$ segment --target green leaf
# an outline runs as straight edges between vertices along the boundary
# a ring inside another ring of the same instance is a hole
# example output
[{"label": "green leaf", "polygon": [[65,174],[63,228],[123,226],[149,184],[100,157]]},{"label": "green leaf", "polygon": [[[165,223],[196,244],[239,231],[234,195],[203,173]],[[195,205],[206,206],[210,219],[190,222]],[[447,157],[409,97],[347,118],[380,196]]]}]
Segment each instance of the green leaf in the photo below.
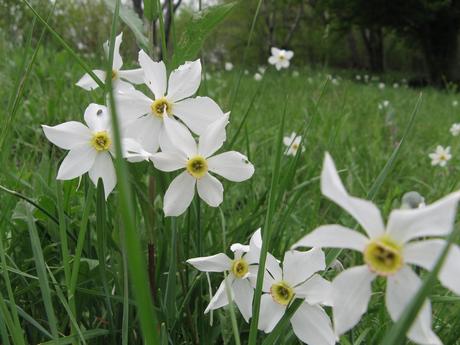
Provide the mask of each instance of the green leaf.
[{"label": "green leaf", "polygon": [[158,17],[159,13],[158,9],[157,2],[156,0],[144,0],[144,15],[146,19],[152,22],[156,20]]},{"label": "green leaf", "polygon": [[[120,7],[119,16],[122,21],[130,28],[139,44],[143,49],[148,50],[148,38],[144,35],[143,28],[143,22],[139,17],[136,12],[134,12],[131,8],[125,7]],[[113,13],[115,9],[116,0],[104,0],[104,2],[109,9]]]},{"label": "green leaf", "polygon": [[222,22],[235,6],[237,2],[230,2],[230,3],[209,7],[193,15],[191,21],[187,24],[186,29],[182,34],[175,49],[172,67],[176,67],[185,61],[189,61],[195,59],[199,52],[206,38],[217,25]]}]

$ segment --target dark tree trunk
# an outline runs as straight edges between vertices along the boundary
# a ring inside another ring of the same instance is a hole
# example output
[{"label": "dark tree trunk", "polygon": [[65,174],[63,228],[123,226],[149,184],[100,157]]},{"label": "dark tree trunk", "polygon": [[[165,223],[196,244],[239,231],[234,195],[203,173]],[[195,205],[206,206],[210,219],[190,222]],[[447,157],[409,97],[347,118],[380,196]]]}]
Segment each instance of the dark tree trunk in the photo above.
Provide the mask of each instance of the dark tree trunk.
[{"label": "dark tree trunk", "polygon": [[383,47],[383,32],[382,28],[362,28],[361,32],[363,39],[368,55],[369,63],[369,67],[372,72],[380,73],[384,71],[384,61],[383,54],[384,56]]}]

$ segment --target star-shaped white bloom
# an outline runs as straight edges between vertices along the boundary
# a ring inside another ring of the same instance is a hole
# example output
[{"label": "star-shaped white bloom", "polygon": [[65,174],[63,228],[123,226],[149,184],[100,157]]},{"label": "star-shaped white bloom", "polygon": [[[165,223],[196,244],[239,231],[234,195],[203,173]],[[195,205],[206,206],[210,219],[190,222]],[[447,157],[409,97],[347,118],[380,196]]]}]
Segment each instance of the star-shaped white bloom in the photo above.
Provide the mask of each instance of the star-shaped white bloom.
[{"label": "star-shaped white bloom", "polygon": [[[226,254],[220,253],[212,256],[195,258],[187,260],[187,262],[202,272],[228,272],[226,279],[221,284],[207,307],[205,313],[222,307],[228,305],[228,299],[227,292],[225,288],[226,283],[230,290],[230,294],[233,298],[244,319],[248,322],[252,315],[252,304],[254,291],[254,287],[257,277],[258,267],[262,243],[261,232],[259,228],[252,236],[249,245],[244,245],[237,243],[233,244],[230,248],[234,255],[234,260],[230,259]],[[275,260],[270,254],[266,261]]]},{"label": "star-shaped white bloom", "polygon": [[[115,42],[112,70],[112,86],[114,90],[120,90],[125,91],[134,89],[130,83],[139,84],[143,82],[144,78],[144,73],[142,69],[125,70],[121,70],[123,65],[123,61],[119,51],[122,40],[123,33],[121,33],[116,37]],[[89,74],[85,74],[76,84],[78,86],[86,90],[93,90],[99,87]],[[93,72],[101,81],[105,82],[106,78],[106,72],[102,70],[93,70]],[[109,42],[107,41],[104,45],[104,50],[108,58],[109,53]]]},{"label": "star-shaped white bloom", "polygon": [[163,62],[155,62],[143,51],[139,51],[139,63],[145,73],[145,83],[154,95],[153,100],[137,90],[116,94],[118,112],[126,128],[126,136],[134,139],[139,142],[146,151],[153,153],[159,149],[159,138],[164,129],[164,115],[175,121],[174,116],[184,122],[186,126],[199,136],[207,126],[218,119],[223,118],[224,114],[218,105],[210,97],[200,97],[190,98],[198,90],[201,80],[201,65],[200,60],[183,64],[171,73],[168,80],[166,76],[166,68]]},{"label": "star-shaped white bloom", "polygon": [[97,185],[98,179],[101,177],[104,185],[105,195],[106,199],[116,185],[116,175],[111,155],[114,155],[114,150],[112,138],[112,132],[110,116],[108,110],[105,106],[92,103],[88,106],[84,114],[84,118],[87,126],[79,122],[73,121],[66,122],[53,127],[42,125],[43,130],[46,136],[51,142],[59,147],[70,151],[62,162],[58,172],[57,179],[62,180],[69,180],[80,176],[87,172],[93,183]]},{"label": "star-shaped white bloom", "polygon": [[[290,155],[294,156],[296,155],[298,150],[301,146],[301,143],[302,137],[298,135],[294,132],[292,132],[290,136],[287,136],[283,138],[283,142],[286,147],[287,145],[287,149],[285,152],[286,155]],[[302,152],[306,151],[304,147],[301,148]]]},{"label": "star-shaped white bloom", "polygon": [[[385,299],[386,306],[392,320],[398,319],[421,285],[421,281],[410,265],[418,266],[428,270],[432,269],[446,243],[442,238],[452,232],[460,193],[455,192],[428,206],[416,209],[395,209],[390,214],[386,228],[379,210],[372,202],[354,197],[349,195],[343,186],[331,157],[326,153],[321,179],[321,187],[322,193],[352,215],[365,231],[366,235],[339,225],[324,225],[316,229],[296,243],[293,247],[326,247],[351,249],[362,252],[365,264],[347,269],[339,274],[332,283],[332,299],[334,327],[337,335],[343,334],[357,324],[367,309],[371,294],[371,282],[379,276],[387,280]],[[406,336],[414,342],[421,344],[442,344],[431,328],[431,304],[427,299]],[[439,275],[441,284],[460,295],[460,248],[453,244]]]},{"label": "star-shaped white bloom", "polygon": [[453,136],[458,136],[460,133],[460,123],[455,123],[451,126],[450,131]]},{"label": "star-shaped white bloom", "polygon": [[290,64],[290,61],[294,54],[292,51],[288,50],[281,49],[274,47],[271,48],[271,54],[273,54],[269,57],[268,62],[272,65],[274,65],[277,70],[279,70],[283,68],[288,68]]},{"label": "star-shaped white bloom", "polygon": [[215,173],[231,181],[241,182],[250,178],[254,172],[254,166],[248,161],[247,157],[236,151],[229,151],[213,156],[216,151],[220,149],[226,139],[225,127],[228,123],[227,115],[208,126],[200,137],[198,145],[187,128],[180,123],[166,116],[164,120],[165,132],[160,138],[161,152],[152,155],[151,159],[157,169],[168,172],[183,169],[185,170],[173,180],[167,190],[164,197],[164,211],[166,216],[177,216],[185,212],[194,197],[196,185],[199,197],[212,207],[218,207],[223,200],[223,185],[213,176],[209,172]]},{"label": "star-shaped white bloom", "polygon": [[331,345],[335,343],[335,337],[329,317],[319,304],[330,304],[331,287],[329,282],[315,273],[326,268],[324,253],[318,247],[307,252],[289,251],[285,253],[282,270],[277,261],[267,261],[266,271],[264,275],[263,289],[264,293],[261,298],[260,316],[258,328],[266,333],[270,333],[285,313],[288,306],[295,298],[301,298],[305,300],[290,320],[294,332],[299,339],[311,345]]},{"label": "star-shaped white bloom", "polygon": [[226,62],[225,65],[225,70],[227,71],[231,71],[234,67],[232,63],[230,62]]},{"label": "star-shaped white bloom", "polygon": [[431,165],[435,166],[438,165],[441,167],[445,167],[446,166],[448,161],[452,158],[452,156],[450,152],[450,146],[449,146],[445,148],[443,146],[439,145],[436,148],[435,152],[429,154],[429,158],[433,161],[431,161]]}]

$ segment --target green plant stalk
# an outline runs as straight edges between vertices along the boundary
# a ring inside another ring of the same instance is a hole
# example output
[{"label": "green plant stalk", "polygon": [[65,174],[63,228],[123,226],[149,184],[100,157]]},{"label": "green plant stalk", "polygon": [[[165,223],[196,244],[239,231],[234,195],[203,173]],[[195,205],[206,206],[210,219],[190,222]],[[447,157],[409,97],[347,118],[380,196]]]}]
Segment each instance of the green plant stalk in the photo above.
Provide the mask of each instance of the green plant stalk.
[{"label": "green plant stalk", "polygon": [[278,182],[280,175],[280,162],[281,160],[283,139],[287,99],[285,105],[285,106],[278,133],[277,150],[273,162],[274,167],[271,181],[268,205],[264,226],[262,230],[262,246],[260,256],[255,293],[254,292],[253,313],[250,328],[248,345],[256,345],[260,307],[263,279],[265,272],[266,261],[268,249],[268,245],[270,241],[271,235],[272,220],[275,212]]},{"label": "green plant stalk", "polygon": [[170,223],[171,227],[170,258],[168,274],[166,286],[165,303],[166,308],[168,316],[168,323],[169,325],[173,324],[173,320],[175,316],[176,310],[176,283],[177,261],[176,257],[177,253],[177,232],[176,219],[171,217]]},{"label": "green plant stalk", "polygon": [[[144,343],[150,345],[159,345],[158,329],[159,327],[156,317],[150,292],[148,280],[147,268],[139,238],[135,220],[135,215],[131,195],[132,195],[126,163],[122,158],[121,135],[116,109],[116,105],[112,88],[112,80],[108,78],[107,83],[107,87],[109,99],[109,105],[112,122],[114,140],[116,156],[115,163],[119,194],[119,201],[118,205],[123,223],[126,247],[126,252],[128,257],[134,295],[137,306],[142,334],[144,339]],[[117,0],[112,23],[110,42],[109,60],[107,66],[107,71],[111,71],[114,53],[114,46],[117,26],[117,22],[119,14],[120,0]]]},{"label": "green plant stalk", "polygon": [[161,39],[162,49],[162,59],[164,62],[167,67],[168,65],[168,52],[166,43],[166,39],[164,23],[164,19],[162,7],[160,0],[157,0],[157,4],[159,11],[159,23]]}]

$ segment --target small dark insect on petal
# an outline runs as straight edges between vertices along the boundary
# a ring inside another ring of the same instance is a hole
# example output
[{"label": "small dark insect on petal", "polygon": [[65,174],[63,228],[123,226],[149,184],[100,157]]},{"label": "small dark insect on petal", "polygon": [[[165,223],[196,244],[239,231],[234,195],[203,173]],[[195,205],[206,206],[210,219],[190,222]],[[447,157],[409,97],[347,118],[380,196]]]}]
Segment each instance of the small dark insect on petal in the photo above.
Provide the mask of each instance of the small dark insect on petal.
[{"label": "small dark insect on petal", "polygon": [[97,111],[97,115],[100,116],[102,113],[103,112],[102,109],[100,109]]}]

